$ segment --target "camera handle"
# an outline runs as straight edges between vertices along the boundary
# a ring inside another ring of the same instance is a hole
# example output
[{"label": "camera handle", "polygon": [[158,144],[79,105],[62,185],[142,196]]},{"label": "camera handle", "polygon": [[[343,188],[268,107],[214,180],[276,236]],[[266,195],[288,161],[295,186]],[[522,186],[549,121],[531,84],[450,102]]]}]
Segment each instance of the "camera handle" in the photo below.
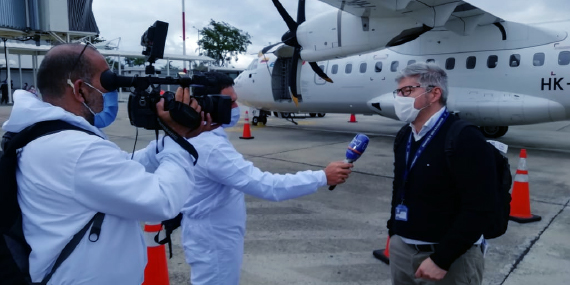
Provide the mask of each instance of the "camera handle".
[{"label": "camera handle", "polygon": [[[161,119],[157,117],[157,121],[158,123],[168,136],[170,137],[178,144],[190,154],[194,159],[193,165],[197,165],[196,164],[198,160],[198,154],[196,150],[193,145],[189,143],[186,139],[175,132],[169,127],[165,124],[163,123]],[[155,131],[158,133],[158,130]]]}]

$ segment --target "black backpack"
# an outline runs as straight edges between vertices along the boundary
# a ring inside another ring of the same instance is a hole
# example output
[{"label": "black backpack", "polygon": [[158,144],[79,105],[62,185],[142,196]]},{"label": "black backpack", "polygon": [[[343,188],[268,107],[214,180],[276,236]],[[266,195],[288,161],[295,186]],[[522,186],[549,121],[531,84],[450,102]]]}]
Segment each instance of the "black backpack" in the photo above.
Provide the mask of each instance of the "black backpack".
[{"label": "black backpack", "polygon": [[103,220],[104,214],[98,213],[78,232],[64,248],[58,257],[52,269],[44,278],[41,283],[32,283],[29,273],[29,256],[31,249],[24,237],[22,226],[22,214],[17,199],[17,189],[16,172],[18,157],[17,150],[39,137],[65,130],[76,130],[95,135],[91,132],[62,121],[57,120],[37,123],[17,133],[7,132],[2,139],[2,146],[3,152],[0,152],[0,180],[3,184],[0,190],[0,284],[18,285],[23,284],[46,284],[57,269],[72,252],[84,236],[87,230],[91,227],[89,239],[92,243],[98,240]]},{"label": "black backpack", "polygon": [[[511,196],[510,191],[512,183],[512,177],[508,158],[492,144],[487,141],[487,147],[491,148],[494,157],[496,172],[496,178],[497,192],[495,192],[493,212],[488,222],[489,226],[483,233],[485,239],[489,239],[496,238],[504,234],[507,230],[509,220]],[[445,144],[445,151],[447,155],[447,162],[450,166],[450,158],[453,154],[455,147],[455,141],[462,130],[466,127],[477,127],[467,122],[462,120],[458,120],[452,124],[446,135]]]}]

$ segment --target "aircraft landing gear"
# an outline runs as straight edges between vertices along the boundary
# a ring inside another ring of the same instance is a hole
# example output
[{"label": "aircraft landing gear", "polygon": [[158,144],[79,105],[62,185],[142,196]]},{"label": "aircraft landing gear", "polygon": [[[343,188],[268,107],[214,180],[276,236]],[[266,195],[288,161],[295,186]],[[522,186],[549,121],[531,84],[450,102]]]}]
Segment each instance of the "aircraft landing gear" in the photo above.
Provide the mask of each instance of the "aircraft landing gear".
[{"label": "aircraft landing gear", "polygon": [[485,137],[490,138],[498,138],[506,134],[508,130],[508,126],[481,126],[479,128]]},{"label": "aircraft landing gear", "polygon": [[262,111],[260,111],[260,115],[259,116],[255,116],[253,117],[251,122],[253,126],[257,126],[260,123],[264,125],[268,124],[267,123],[267,117],[270,116],[270,112]]}]

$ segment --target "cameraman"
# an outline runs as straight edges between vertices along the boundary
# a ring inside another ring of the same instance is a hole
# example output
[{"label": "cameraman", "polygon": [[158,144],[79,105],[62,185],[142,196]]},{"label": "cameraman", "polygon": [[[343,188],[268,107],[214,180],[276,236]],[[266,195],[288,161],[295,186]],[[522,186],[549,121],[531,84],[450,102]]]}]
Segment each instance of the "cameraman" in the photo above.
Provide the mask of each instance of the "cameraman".
[{"label": "cameraman", "polygon": [[315,193],[319,187],[344,183],[351,171],[352,164],[341,162],[330,163],[324,170],[316,171],[309,170],[285,175],[263,172],[248,161],[236,150],[228,139],[223,127],[233,127],[240,119],[240,109],[235,101],[238,99],[233,87],[234,83],[229,76],[219,73],[205,73],[217,90],[216,94],[229,95],[233,101],[231,123],[213,131],[205,132],[189,140],[196,148],[200,157],[195,170],[195,186],[183,208],[182,239],[187,263],[191,266],[191,281],[192,285],[213,284],[239,284],[244,242],[246,211],[244,193],[263,199],[273,201],[281,201]]},{"label": "cameraman", "polygon": [[[104,57],[91,46],[76,44],[64,44],[52,48],[46,55],[38,70],[38,85],[44,101],[39,100],[31,93],[21,90],[16,92],[14,106],[9,119],[3,126],[5,131],[18,132],[38,122],[53,120],[61,120],[96,134],[91,135],[81,131],[67,130],[46,135],[33,141],[23,148],[19,154],[17,172],[18,202],[22,212],[22,225],[26,241],[31,247],[29,272],[33,282],[40,282],[52,269],[56,260],[68,242],[99,212],[105,214],[98,240],[92,241],[88,231],[75,249],[54,273],[48,284],[142,284],[147,259],[145,243],[139,221],[159,221],[172,218],[178,214],[185,200],[194,189],[193,160],[189,154],[168,137],[135,153],[133,158],[109,140],[100,129],[111,124],[115,119],[118,107],[117,91],[105,90],[100,83],[100,74],[109,69]],[[157,104],[158,116],[179,135],[189,138],[211,128],[211,120],[197,130],[191,130],[174,122],[163,108],[164,98]],[[186,103],[200,113],[200,108],[195,100],[190,100],[188,89],[184,90],[178,88],[175,99]],[[148,173],[145,168],[151,165],[159,165],[153,173]]]}]

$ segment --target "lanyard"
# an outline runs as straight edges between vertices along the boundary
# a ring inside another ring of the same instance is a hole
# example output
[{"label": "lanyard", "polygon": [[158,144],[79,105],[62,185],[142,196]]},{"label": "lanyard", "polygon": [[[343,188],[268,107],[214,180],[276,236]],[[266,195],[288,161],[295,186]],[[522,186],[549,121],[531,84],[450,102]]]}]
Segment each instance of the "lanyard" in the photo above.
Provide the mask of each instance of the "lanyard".
[{"label": "lanyard", "polygon": [[412,135],[413,129],[410,133],[406,148],[406,165],[403,178],[403,183],[401,193],[401,202],[403,205],[405,190],[405,186],[409,173],[415,164],[417,160],[425,149],[428,144],[439,130],[449,115],[450,112],[444,111],[438,120],[435,126],[433,127],[424,141],[418,148],[414,155],[413,160],[409,164],[409,158],[411,150]]}]

